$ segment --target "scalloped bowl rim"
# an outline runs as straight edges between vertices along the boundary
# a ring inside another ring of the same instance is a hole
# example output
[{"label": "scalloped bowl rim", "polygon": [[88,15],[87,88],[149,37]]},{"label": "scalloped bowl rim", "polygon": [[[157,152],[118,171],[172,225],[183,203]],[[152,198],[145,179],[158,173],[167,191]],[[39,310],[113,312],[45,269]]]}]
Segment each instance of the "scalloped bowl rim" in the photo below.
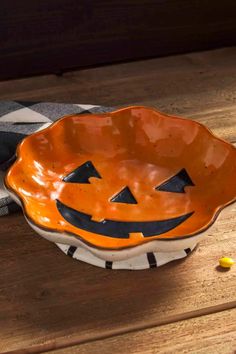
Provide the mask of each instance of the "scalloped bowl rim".
[{"label": "scalloped bowl rim", "polygon": [[[207,231],[212,227],[222,210],[236,202],[236,196],[226,203],[220,205],[214,209],[214,213],[209,222],[205,224],[203,228],[195,233],[175,239],[171,238],[150,240],[138,245],[118,248],[111,248],[101,247],[91,244],[77,235],[64,231],[46,228],[45,227],[34,222],[27,213],[22,199],[10,186],[7,181],[8,171],[21,159],[20,150],[23,142],[33,135],[44,131],[52,129],[64,119],[76,115],[76,113],[66,115],[57,120],[50,125],[26,137],[18,144],[16,152],[16,159],[12,166],[8,170],[4,179],[4,185],[9,194],[22,209],[26,220],[31,227],[39,234],[50,241],[77,247],[83,247],[102,259],[110,261],[122,260],[139,255],[143,253],[154,252],[165,252],[182,250],[192,247],[205,237]],[[94,113],[94,115],[98,116],[111,113],[113,114],[125,110],[136,108],[141,108],[154,111],[164,116],[185,121],[190,121],[207,131],[209,135],[236,150],[233,144],[217,136],[207,127],[203,124],[194,120],[174,115],[167,114],[149,106],[135,105],[131,105],[107,112],[101,113]],[[85,112],[79,116],[87,115]]]}]

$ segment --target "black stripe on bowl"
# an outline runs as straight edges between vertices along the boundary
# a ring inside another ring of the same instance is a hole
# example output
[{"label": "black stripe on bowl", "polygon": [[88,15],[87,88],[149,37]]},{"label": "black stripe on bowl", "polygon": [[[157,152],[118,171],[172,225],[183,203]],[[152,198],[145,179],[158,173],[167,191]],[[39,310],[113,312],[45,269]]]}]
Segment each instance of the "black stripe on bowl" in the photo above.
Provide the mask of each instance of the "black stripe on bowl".
[{"label": "black stripe on bowl", "polygon": [[154,253],[150,252],[151,253],[147,253],[147,259],[149,263],[150,268],[154,268],[157,267],[156,257],[155,257]]}]

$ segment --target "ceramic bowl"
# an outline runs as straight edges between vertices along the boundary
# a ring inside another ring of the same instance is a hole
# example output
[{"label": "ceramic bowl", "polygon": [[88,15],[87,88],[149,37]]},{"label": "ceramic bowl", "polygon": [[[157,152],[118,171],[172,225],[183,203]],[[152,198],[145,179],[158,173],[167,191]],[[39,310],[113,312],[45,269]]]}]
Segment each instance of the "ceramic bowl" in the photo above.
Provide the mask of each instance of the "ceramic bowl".
[{"label": "ceramic bowl", "polygon": [[206,127],[194,121],[164,114],[150,108],[138,106],[132,106],[109,113],[99,114],[70,115],[62,118],[47,128],[24,139],[17,149],[17,159],[6,175],[5,184],[12,197],[22,205],[27,221],[42,236],[54,242],[85,250],[101,260],[112,261],[126,261],[134,257],[153,252],[181,252],[185,249],[192,249],[205,234],[205,230],[214,222],[220,210],[236,200],[236,149],[230,144],[214,136]]}]

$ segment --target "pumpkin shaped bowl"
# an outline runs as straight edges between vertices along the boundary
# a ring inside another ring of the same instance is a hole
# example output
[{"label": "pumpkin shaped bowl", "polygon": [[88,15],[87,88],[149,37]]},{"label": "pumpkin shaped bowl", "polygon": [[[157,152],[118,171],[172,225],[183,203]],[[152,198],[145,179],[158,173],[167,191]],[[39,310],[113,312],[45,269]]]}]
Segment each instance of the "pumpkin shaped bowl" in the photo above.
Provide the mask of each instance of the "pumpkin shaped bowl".
[{"label": "pumpkin shaped bowl", "polygon": [[123,268],[129,268],[126,263],[132,259],[153,253],[170,254],[170,260],[187,256],[185,250],[192,250],[215,220],[221,209],[236,200],[236,150],[234,146],[216,137],[204,126],[194,121],[164,114],[147,107],[133,106],[102,114],[75,114],[61,118],[50,126],[25,138],[18,147],[16,160],[6,175],[5,185],[11,195],[23,208],[25,216],[30,225],[42,236],[58,244],[64,252],[74,253],[77,248],[83,252],[91,256],[103,261],[114,262],[126,262]]}]

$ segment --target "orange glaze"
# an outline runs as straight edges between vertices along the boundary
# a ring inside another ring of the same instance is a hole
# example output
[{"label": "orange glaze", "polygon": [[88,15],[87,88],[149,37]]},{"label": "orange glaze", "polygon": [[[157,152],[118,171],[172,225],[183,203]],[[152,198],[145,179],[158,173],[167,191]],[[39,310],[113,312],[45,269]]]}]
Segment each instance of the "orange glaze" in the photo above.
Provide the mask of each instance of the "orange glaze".
[{"label": "orange glaze", "polygon": [[[72,233],[91,245],[108,249],[116,249],[134,246],[156,239],[176,239],[193,235],[206,229],[213,221],[218,210],[236,199],[236,149],[230,144],[217,138],[201,124],[190,120],[166,115],[150,108],[140,107],[129,107],[110,113],[66,116],[44,130],[33,134],[25,139],[18,147],[18,158],[9,171],[6,178],[6,186],[21,199],[27,216],[40,227],[54,231]],[[141,230],[130,234],[128,238],[116,238],[102,235],[75,227],[65,220],[56,207],[56,199],[73,209],[90,215],[94,221],[111,220],[123,222],[156,221],[171,219],[194,211],[194,214],[178,226],[165,233],[144,238]],[[62,179],[86,161],[91,161],[102,178],[91,177],[88,184],[64,182]],[[195,186],[185,186],[185,193],[176,193],[154,189],[177,174],[184,167]],[[137,204],[113,203],[110,199],[127,186],[136,200]]]}]

